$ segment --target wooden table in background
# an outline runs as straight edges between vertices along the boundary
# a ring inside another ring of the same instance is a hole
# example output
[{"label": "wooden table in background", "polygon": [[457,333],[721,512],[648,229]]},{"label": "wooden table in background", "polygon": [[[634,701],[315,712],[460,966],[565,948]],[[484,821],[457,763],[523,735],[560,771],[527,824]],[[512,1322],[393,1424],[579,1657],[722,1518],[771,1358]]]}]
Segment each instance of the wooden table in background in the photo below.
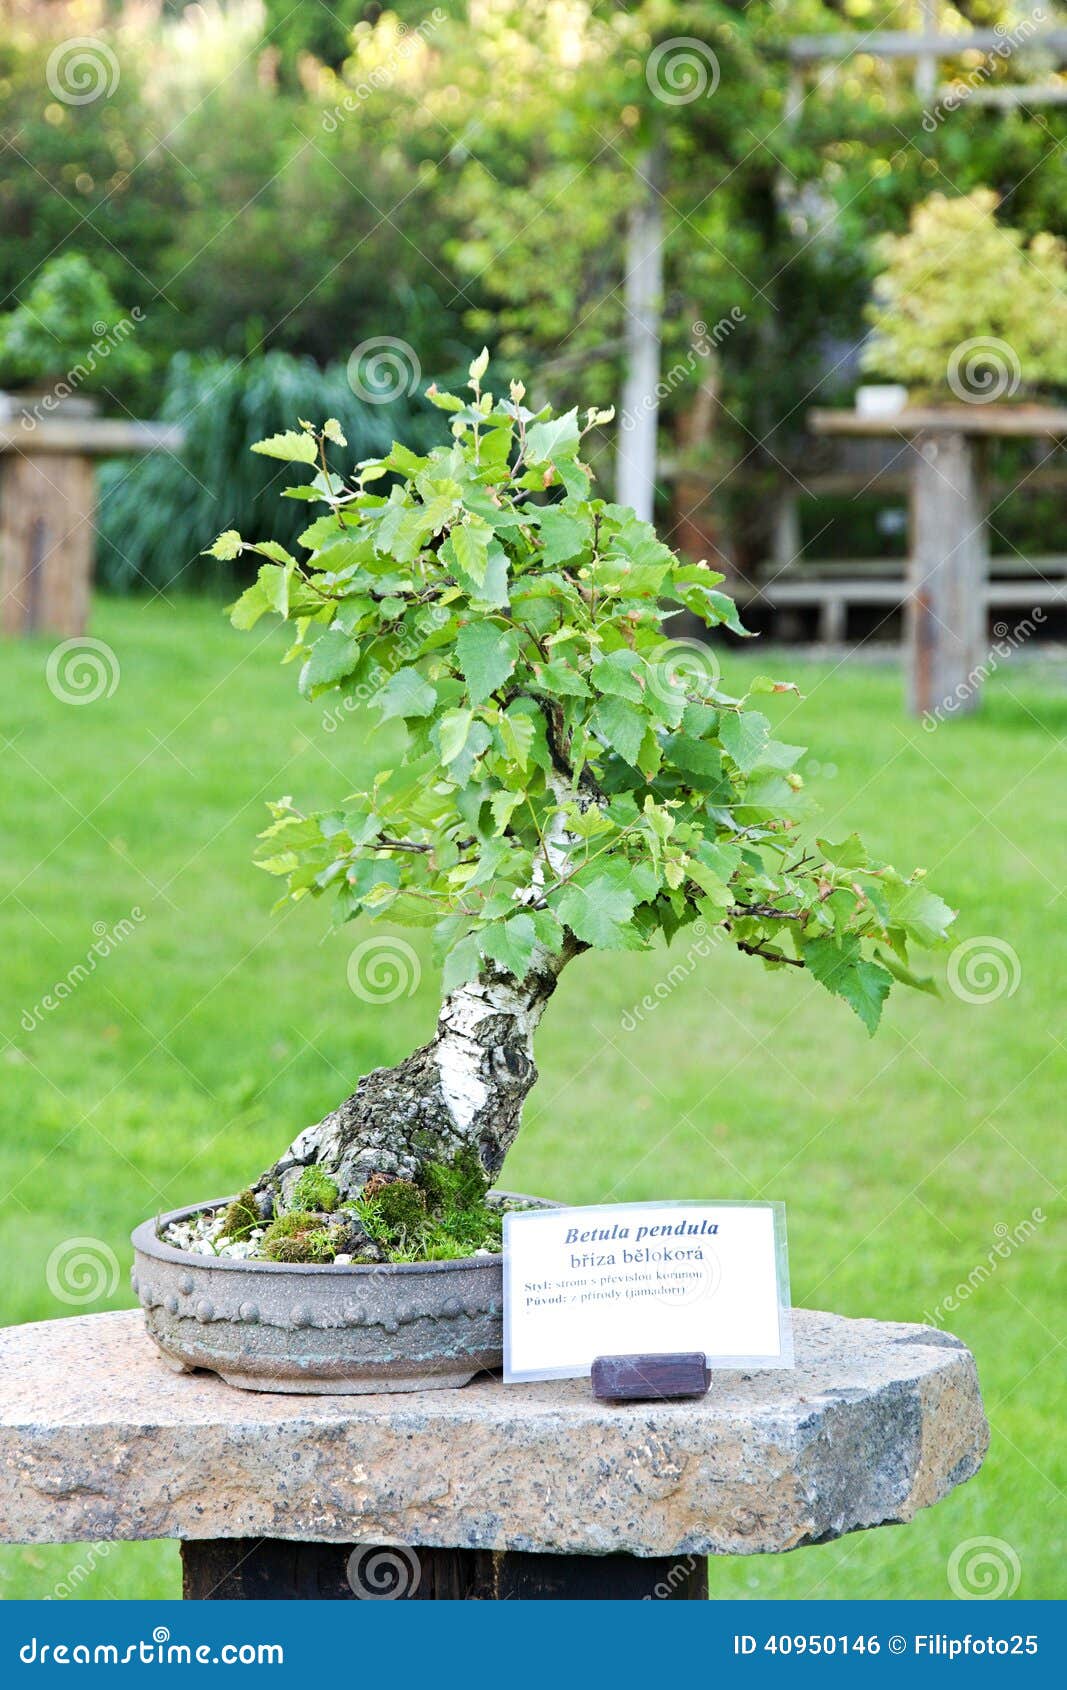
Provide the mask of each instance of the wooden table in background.
[{"label": "wooden table in background", "polygon": [[27,427],[18,415],[0,423],[0,633],[11,635],[47,632],[69,637],[84,633],[88,615],[95,533],[94,457],[144,453],[158,449],[178,450],[184,433],[177,425],[91,418],[48,418]]},{"label": "wooden table in background", "polygon": [[985,598],[989,561],[987,502],[983,491],[985,442],[992,437],[1067,439],[1067,408],[981,403],[906,408],[888,416],[868,416],[844,410],[813,410],[807,425],[821,435],[901,437],[910,443],[911,536],[906,613],[908,707],[916,715],[934,711],[950,700],[953,715],[974,711],[980,700],[980,670],[988,658]]}]

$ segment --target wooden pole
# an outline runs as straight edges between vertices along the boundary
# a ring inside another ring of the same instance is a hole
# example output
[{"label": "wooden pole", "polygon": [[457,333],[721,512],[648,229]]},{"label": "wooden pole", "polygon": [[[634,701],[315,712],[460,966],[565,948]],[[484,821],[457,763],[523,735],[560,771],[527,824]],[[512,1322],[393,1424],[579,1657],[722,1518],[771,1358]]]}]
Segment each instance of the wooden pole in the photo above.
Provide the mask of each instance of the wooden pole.
[{"label": "wooden pole", "polygon": [[662,151],[656,146],[646,154],[638,169],[639,195],[630,212],[625,261],[625,324],[626,366],[617,428],[616,499],[620,504],[632,506],[640,518],[651,522],[654,506],[657,448],[663,280],[663,230],[659,185],[662,172]]},{"label": "wooden pole", "polygon": [[912,490],[912,534],[907,603],[908,709],[917,716],[933,711],[955,716],[976,710],[980,699],[980,669],[986,645],[984,590],[988,575],[988,541],[980,482],[978,444],[961,431],[916,436]]},{"label": "wooden pole", "polygon": [[[917,52],[914,66],[913,85],[915,96],[922,104],[927,105],[933,100],[937,88],[938,72],[938,53],[928,48]],[[939,0],[919,0],[920,31],[923,41],[936,37],[939,20],[940,5]]]}]

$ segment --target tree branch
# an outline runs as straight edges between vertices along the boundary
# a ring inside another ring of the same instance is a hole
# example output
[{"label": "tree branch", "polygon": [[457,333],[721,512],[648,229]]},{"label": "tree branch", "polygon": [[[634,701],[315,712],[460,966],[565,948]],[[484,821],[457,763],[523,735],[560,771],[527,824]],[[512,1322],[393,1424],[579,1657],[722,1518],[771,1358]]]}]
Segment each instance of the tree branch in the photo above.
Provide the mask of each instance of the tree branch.
[{"label": "tree branch", "polygon": [[747,954],[761,957],[767,960],[783,963],[792,966],[803,968],[807,966],[802,960],[791,958],[775,952],[767,950],[759,946],[753,946],[739,940],[734,941],[737,949]]}]

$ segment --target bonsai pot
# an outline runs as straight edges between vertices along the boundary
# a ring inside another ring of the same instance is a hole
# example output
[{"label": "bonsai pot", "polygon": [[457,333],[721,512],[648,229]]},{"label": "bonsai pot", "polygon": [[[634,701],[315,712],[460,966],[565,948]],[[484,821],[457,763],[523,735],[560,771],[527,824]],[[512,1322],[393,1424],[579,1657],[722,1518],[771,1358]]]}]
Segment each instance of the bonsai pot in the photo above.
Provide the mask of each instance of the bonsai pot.
[{"label": "bonsai pot", "polygon": [[[283,1393],[360,1394],[463,1386],[480,1371],[503,1365],[502,1255],[486,1254],[455,1260],[374,1265],[288,1264],[203,1255],[169,1246],[159,1235],[171,1224],[228,1205],[230,1197],[169,1213],[139,1226],[132,1234],[134,1258],[131,1280],[145,1313],[148,1332],[170,1365],[179,1371],[208,1370],[237,1388]],[[542,1199],[521,1197],[524,1206],[555,1207]]]}]

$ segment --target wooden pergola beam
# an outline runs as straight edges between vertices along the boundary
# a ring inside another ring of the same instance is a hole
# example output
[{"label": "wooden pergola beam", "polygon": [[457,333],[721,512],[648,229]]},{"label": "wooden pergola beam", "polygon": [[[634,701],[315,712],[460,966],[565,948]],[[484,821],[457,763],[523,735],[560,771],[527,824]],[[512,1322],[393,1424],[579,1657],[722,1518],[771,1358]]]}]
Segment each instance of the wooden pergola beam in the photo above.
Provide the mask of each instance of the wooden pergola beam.
[{"label": "wooden pergola beam", "polygon": [[[897,31],[856,32],[799,36],[789,42],[785,52],[795,64],[813,64],[830,60],[843,61],[859,54],[875,57],[905,59],[929,57],[940,59],[957,58],[970,51],[991,52],[1003,46],[1009,34],[995,29],[974,29],[956,34]],[[1024,41],[1027,48],[1051,53],[1061,60],[1067,60],[1067,27],[1037,30]]]}]

